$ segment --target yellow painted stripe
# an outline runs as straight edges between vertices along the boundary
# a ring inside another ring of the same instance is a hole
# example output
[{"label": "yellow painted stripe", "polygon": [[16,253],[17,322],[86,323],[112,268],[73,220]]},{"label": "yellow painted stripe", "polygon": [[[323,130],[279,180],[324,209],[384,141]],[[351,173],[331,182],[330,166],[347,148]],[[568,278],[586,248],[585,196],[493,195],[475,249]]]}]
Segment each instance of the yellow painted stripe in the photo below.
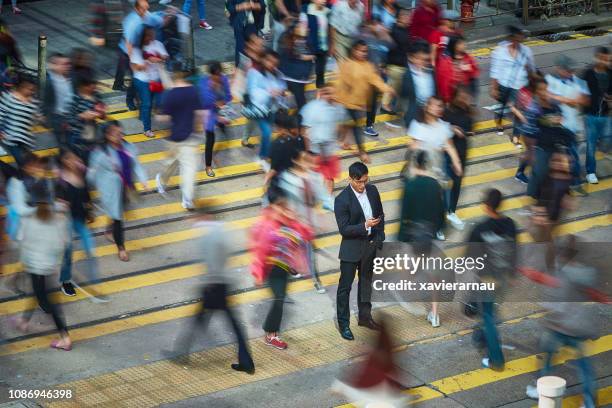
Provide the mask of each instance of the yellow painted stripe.
[{"label": "yellow painted stripe", "polygon": [[[607,406],[612,405],[612,386],[608,386],[597,390],[597,400],[598,406],[603,407]],[[581,408],[583,402],[583,398],[581,394],[577,394],[569,397],[567,397],[562,400],[562,408]],[[533,406],[532,408],[537,408],[537,406]]]},{"label": "yellow painted stripe", "polygon": [[[162,323],[168,321],[195,315],[199,310],[199,305],[186,305],[175,308],[103,323],[89,327],[71,330],[71,337],[77,341],[86,340],[137,328],[148,325]],[[8,344],[0,348],[0,356],[15,354],[36,349],[46,348],[55,335],[46,335]],[[253,303],[268,298],[269,294],[268,289],[257,289],[252,291],[230,296],[229,301],[231,305],[237,305]],[[303,280],[288,283],[288,293],[301,293],[312,289],[312,283],[308,280]],[[329,237],[315,240],[315,245],[318,249],[340,243],[340,236],[335,236],[330,241]],[[334,273],[320,277],[323,285],[328,286],[337,284],[339,273]],[[436,386],[448,394],[460,386],[458,385],[440,380]],[[483,380],[473,379],[462,379],[461,387],[475,386],[479,382],[484,386]],[[231,258],[232,268],[235,262],[246,265],[248,254]],[[108,282],[95,287],[104,295],[104,285],[122,285],[123,279],[113,282]],[[394,234],[399,230],[399,223],[393,223],[386,229],[387,233]],[[601,345],[594,347],[587,347],[587,353],[597,351],[593,354],[601,353]],[[591,218],[593,226],[600,225],[602,216]],[[519,242],[525,242],[525,233],[519,235]],[[579,222],[584,230],[591,228],[587,224]],[[612,348],[612,336],[607,336],[609,344],[605,343]],[[481,375],[491,370],[475,370]],[[175,272],[187,274],[186,270],[181,271],[177,267]],[[146,279],[152,275],[147,275],[141,278]],[[505,367],[512,369],[511,363]],[[410,391],[415,393],[418,388]],[[574,227],[574,232],[580,232]]]},{"label": "yellow painted stripe", "polygon": [[[202,273],[201,265],[188,265],[163,270],[142,275],[124,278],[91,286],[97,292],[104,295],[109,295],[117,293],[194,277]],[[608,216],[600,216],[561,225],[557,232],[561,234],[577,233],[601,224],[601,217],[607,217],[607,225],[612,225],[612,219]],[[24,298],[8,302],[0,303],[0,316],[12,314],[33,309],[36,305],[33,298]],[[531,198],[522,196],[504,200],[501,211],[507,211],[524,207],[530,204]],[[465,220],[477,218],[484,214],[482,208],[478,205],[457,210],[458,215]],[[340,238],[339,233],[332,236],[317,238],[315,242],[315,248],[327,248],[340,244]],[[242,229],[247,228],[254,224],[259,217],[256,216],[228,222],[228,228],[233,229]],[[248,254],[242,254],[230,258],[229,263],[230,268],[238,268],[248,265],[250,259]],[[76,297],[65,297],[58,292],[52,294],[51,298],[54,303],[71,303],[85,298],[80,292]],[[401,196],[402,190],[398,189],[381,193],[381,201],[398,200]],[[595,186],[601,191],[612,188],[612,178]],[[394,223],[387,226],[386,231],[389,234],[397,233],[399,224]],[[196,228],[182,232],[191,238],[197,237],[199,232]],[[528,233],[521,233],[518,239],[522,242],[530,242],[531,238]],[[115,249],[113,245],[106,246],[114,253]],[[164,242],[163,238],[160,242]]]},{"label": "yellow painted stripe", "polygon": [[[503,371],[496,371],[488,369],[480,369],[469,371],[441,379],[433,382],[427,386],[422,386],[406,390],[405,394],[411,395],[417,398],[411,401],[411,404],[423,402],[456,393],[469,390],[501,381],[521,375],[532,373],[539,370],[541,364],[539,361],[541,355],[531,355],[525,357],[510,361],[506,363]],[[589,341],[585,342],[586,349],[584,354],[588,356],[593,356],[605,353],[612,350],[612,335],[607,335],[593,341]],[[553,365],[562,365],[574,358],[574,354],[564,350],[559,353],[553,361]],[[338,408],[357,408],[352,404],[346,404],[335,407]],[[432,388],[440,392],[432,392]]]}]

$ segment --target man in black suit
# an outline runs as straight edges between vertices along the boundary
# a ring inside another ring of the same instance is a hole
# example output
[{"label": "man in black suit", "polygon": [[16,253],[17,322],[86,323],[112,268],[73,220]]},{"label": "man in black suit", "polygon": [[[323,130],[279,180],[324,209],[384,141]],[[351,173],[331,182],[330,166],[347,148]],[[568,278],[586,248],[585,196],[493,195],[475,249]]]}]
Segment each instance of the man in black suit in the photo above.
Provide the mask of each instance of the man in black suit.
[{"label": "man in black suit", "polygon": [[349,327],[350,321],[350,308],[349,303],[351,287],[357,270],[359,271],[358,292],[359,324],[374,330],[380,328],[373,320],[371,314],[371,291],[373,268],[373,262],[377,249],[382,249],[382,243],[385,239],[384,226],[384,213],[379,193],[376,187],[368,184],[368,167],[359,161],[349,166],[349,184],[335,199],[334,210],[337,223],[342,238],[339,255],[341,273],[337,293],[337,317],[341,336],[347,340],[355,339]]}]

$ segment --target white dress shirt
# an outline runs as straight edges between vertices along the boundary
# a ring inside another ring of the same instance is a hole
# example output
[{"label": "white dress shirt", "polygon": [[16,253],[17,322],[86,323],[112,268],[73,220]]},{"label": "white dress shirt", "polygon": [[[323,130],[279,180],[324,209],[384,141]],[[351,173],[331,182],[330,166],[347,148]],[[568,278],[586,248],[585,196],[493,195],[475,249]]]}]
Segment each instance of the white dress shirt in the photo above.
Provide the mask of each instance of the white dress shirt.
[{"label": "white dress shirt", "polygon": [[[367,220],[373,217],[372,207],[367,196],[367,190],[364,190],[363,193],[359,193],[350,186],[355,195],[362,209],[365,218],[367,223]],[[367,227],[368,236],[371,232],[371,227]]]},{"label": "white dress shirt", "polygon": [[533,54],[530,48],[521,44],[515,56],[510,53],[510,42],[504,41],[492,52],[491,56],[490,77],[498,82],[501,86],[518,90],[528,84],[528,74],[527,70],[535,71],[535,67]]},{"label": "white dress shirt", "polygon": [[[555,75],[548,74],[544,77],[548,85],[548,90],[551,94],[574,99],[582,95],[590,96],[590,92],[585,81],[574,75],[570,78],[565,80]],[[570,106],[565,104],[560,104],[562,115],[562,123],[564,127],[575,133],[583,131],[582,121],[580,117],[581,113],[579,109]]]}]

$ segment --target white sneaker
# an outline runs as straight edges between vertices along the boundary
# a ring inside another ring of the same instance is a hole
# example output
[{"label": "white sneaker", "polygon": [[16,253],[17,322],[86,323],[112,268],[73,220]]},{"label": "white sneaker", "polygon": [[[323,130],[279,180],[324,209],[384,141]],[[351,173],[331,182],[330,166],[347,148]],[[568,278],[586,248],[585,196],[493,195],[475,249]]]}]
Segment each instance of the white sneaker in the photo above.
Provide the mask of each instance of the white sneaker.
[{"label": "white sneaker", "polygon": [[190,211],[194,210],[195,208],[194,204],[192,200],[187,200],[183,199],[182,202],[182,207],[187,210]]},{"label": "white sneaker", "polygon": [[269,172],[271,167],[269,162],[268,161],[263,159],[259,159],[258,162],[262,169],[265,173]]},{"label": "white sneaker", "polygon": [[158,173],[155,178],[157,190],[162,196],[165,196],[166,195],[166,191],[161,179],[161,175],[162,174]]},{"label": "white sneaker", "polygon": [[490,359],[487,357],[483,358],[482,357],[481,363],[482,367],[486,368],[490,368]]},{"label": "white sneaker", "polygon": [[436,232],[436,239],[440,241],[445,241],[446,239],[445,234],[440,230]]},{"label": "white sneaker", "polygon": [[447,213],[447,217],[446,215],[447,220],[451,223],[453,227],[460,231],[464,230],[465,224],[454,212],[452,213]]},{"label": "white sneaker", "polygon": [[535,400],[539,399],[539,394],[537,390],[537,387],[533,385],[527,385],[526,390],[526,395],[531,399],[535,399]]},{"label": "white sneaker", "polygon": [[440,326],[440,322],[439,315],[435,315],[431,312],[429,312],[427,316],[427,321],[429,321],[431,323],[432,327],[436,328]]},{"label": "white sneaker", "polygon": [[598,179],[595,173],[590,173],[586,175],[586,181],[590,184],[598,184]]}]

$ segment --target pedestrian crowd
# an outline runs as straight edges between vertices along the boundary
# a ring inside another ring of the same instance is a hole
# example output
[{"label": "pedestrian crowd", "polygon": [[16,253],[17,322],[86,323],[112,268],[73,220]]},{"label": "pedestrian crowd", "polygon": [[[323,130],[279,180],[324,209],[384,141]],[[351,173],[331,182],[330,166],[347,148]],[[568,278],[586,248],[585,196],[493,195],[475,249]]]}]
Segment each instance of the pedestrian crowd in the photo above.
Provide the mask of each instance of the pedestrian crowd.
[{"label": "pedestrian crowd", "polygon": [[[410,138],[402,175],[404,182],[398,241],[429,247],[436,241],[445,241],[447,224],[460,231],[466,226],[458,214],[462,183],[471,142],[476,130],[481,70],[451,12],[442,11],[436,0],[421,0],[414,11],[402,8],[393,0],[382,0],[368,12],[361,0],[302,0],[225,0],[226,15],[235,35],[235,71],[231,76],[218,61],[209,64],[206,73],[198,74],[188,66],[177,33],[181,14],[190,14],[192,1],[185,0],[182,12],[170,6],[159,12],[150,12],[148,0],[136,0],[123,22],[123,37],[119,44],[114,90],[125,91],[127,109],[138,110],[145,137],[160,138],[159,125],[170,127],[164,141],[167,152],[163,170],[154,176],[156,192],[167,197],[171,177],[179,170],[182,208],[197,212],[196,224],[202,231],[200,255],[206,265],[202,311],[196,318],[197,326],[206,326],[211,310],[224,310],[239,342],[239,362],[231,367],[251,374],[255,368],[243,334],[225,299],[230,291],[227,262],[231,247],[223,223],[197,204],[195,182],[200,160],[208,177],[214,177],[216,132],[225,132],[238,113],[246,119],[241,145],[255,150],[254,135],[259,134],[258,162],[265,174],[262,216],[250,232],[251,272],[257,284],[268,284],[274,297],[263,327],[265,344],[282,350],[289,347],[280,334],[289,276],[311,276],[316,292],[325,293],[316,267],[314,238],[321,209],[334,212],[341,238],[336,318],[341,337],[351,341],[349,297],[354,277],[358,273],[358,325],[377,330],[370,303],[373,260],[386,238],[384,206],[365,166],[371,161],[363,137],[378,138],[377,121],[400,119]],[[78,288],[97,302],[109,302],[107,297],[89,287],[103,279],[97,267],[92,229],[102,226],[95,212],[101,212],[107,220],[104,237],[115,244],[120,261],[129,262],[125,236],[125,210],[150,188],[147,174],[140,162],[137,147],[125,140],[121,124],[109,118],[95,70],[94,53],[84,49],[50,55],[45,89],[37,89],[38,81],[26,74],[10,75],[6,71],[20,59],[15,39],[3,28],[0,32],[0,65],[4,78],[0,104],[0,138],[12,164],[0,162],[7,215],[4,222],[9,239],[16,242],[40,308],[52,316],[61,338],[51,343],[54,348],[70,350],[72,343],[60,308],[49,301],[48,290],[55,287],[54,274],[60,272],[58,285],[65,296],[75,296]],[[582,73],[568,56],[559,56],[551,73],[541,73],[520,29],[509,27],[508,36],[491,54],[490,94],[498,103],[496,116],[497,132],[522,149],[515,177],[532,199],[533,238],[547,244],[546,272],[554,275],[560,257],[566,260],[560,279],[571,280],[586,267],[575,262],[571,241],[560,250],[555,248],[556,229],[575,197],[586,195],[583,183],[598,184],[596,150],[609,151],[611,126],[610,107],[612,88],[609,48],[597,47],[592,64]],[[512,257],[518,240],[516,223],[500,212],[504,194],[493,188],[483,198],[485,216],[469,234],[468,242],[483,244],[510,243]],[[495,299],[465,306],[483,317],[481,343],[489,351],[482,365],[501,370],[505,363],[496,327]],[[570,312],[564,311],[566,320],[551,326],[550,355],[562,344],[577,348],[588,335],[563,329]],[[34,128],[38,124],[48,125],[60,146],[58,158],[37,156],[35,149],[40,146]],[[338,149],[351,150],[356,145],[359,160],[348,167],[348,185],[334,198],[335,184],[342,172]],[[74,237],[79,237],[86,255],[84,288],[73,279]],[[177,340],[176,351],[188,352],[195,332],[191,329]],[[434,328],[441,325],[436,294],[426,319]],[[197,0],[200,27],[210,31],[203,0]],[[585,380],[585,406],[594,408],[592,383]],[[32,312],[13,320],[18,330],[26,331]],[[269,16],[271,30],[270,49],[261,33]],[[586,359],[580,365],[585,378],[593,379]],[[504,273],[515,274],[516,259],[510,259]],[[13,289],[24,292],[22,278],[14,278]],[[585,140],[584,172],[578,149]],[[317,89],[314,98],[306,91],[311,81]],[[509,114],[513,123],[509,131],[503,126]],[[548,358],[543,371],[551,369]],[[206,145],[201,159],[200,144]]]}]

